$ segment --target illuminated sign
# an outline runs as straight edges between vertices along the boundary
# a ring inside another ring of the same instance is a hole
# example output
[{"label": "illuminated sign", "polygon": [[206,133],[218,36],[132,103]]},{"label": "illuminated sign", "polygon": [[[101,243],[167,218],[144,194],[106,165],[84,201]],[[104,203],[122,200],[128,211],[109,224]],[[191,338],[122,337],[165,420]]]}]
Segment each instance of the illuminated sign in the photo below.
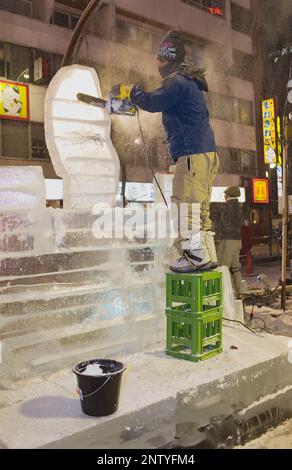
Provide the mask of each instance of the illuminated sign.
[{"label": "illuminated sign", "polygon": [[253,185],[253,203],[260,204],[268,204],[269,202],[269,183],[268,179],[264,179],[254,178],[252,179]]},{"label": "illuminated sign", "polygon": [[273,99],[269,99],[267,100],[263,100],[262,105],[263,132],[264,148],[264,160],[266,164],[277,164],[277,142],[276,135],[275,112],[275,105]]},{"label": "illuminated sign", "polygon": [[30,119],[29,100],[29,86],[21,83],[8,81],[0,80],[0,118],[3,119],[24,120],[26,121]]},{"label": "illuminated sign", "polygon": [[224,15],[223,10],[222,8],[218,7],[209,7],[208,9],[211,14],[217,16],[222,16]]},{"label": "illuminated sign", "polygon": [[278,198],[282,197],[283,193],[283,171],[282,166],[278,165],[277,166],[277,184]]},{"label": "illuminated sign", "polygon": [[281,120],[279,116],[277,116],[277,129],[278,147],[278,164],[281,165],[282,165],[282,151],[281,134]]}]

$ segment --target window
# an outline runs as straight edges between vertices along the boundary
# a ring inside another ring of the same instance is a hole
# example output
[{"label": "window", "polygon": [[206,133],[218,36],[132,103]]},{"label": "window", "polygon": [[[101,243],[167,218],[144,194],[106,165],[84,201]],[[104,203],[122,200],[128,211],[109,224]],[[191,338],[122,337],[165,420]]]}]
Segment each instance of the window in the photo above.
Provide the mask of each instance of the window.
[{"label": "window", "polygon": [[234,100],[235,118],[235,122],[242,124],[249,125],[254,125],[253,108],[253,103],[248,101],[237,99]]},{"label": "window", "polygon": [[204,95],[206,103],[209,113],[211,117],[217,119],[221,119],[246,125],[254,125],[253,103],[249,101],[242,100],[212,92],[209,92]]},{"label": "window", "polygon": [[143,29],[142,28],[138,28],[137,31],[137,42],[143,50],[150,53],[152,51],[151,32]]},{"label": "window", "polygon": [[218,154],[219,158],[219,170],[221,174],[225,174],[229,172],[229,149],[225,147],[217,147]]},{"label": "window", "polygon": [[229,169],[229,172],[233,174],[241,174],[241,159],[240,150],[236,149],[230,149]]},{"label": "window", "polygon": [[204,47],[200,44],[196,42],[191,40],[187,40],[186,45],[186,57],[196,65],[201,67],[203,66],[204,52]]},{"label": "window", "polygon": [[55,10],[50,20],[51,24],[57,25],[68,29],[74,29],[76,26],[80,18],[80,16],[64,12],[56,11]]},{"label": "window", "polygon": [[129,24],[121,20],[117,20],[116,23],[116,31],[115,37],[116,41],[122,43],[122,44],[133,45],[137,43],[137,29],[136,25]]},{"label": "window", "polygon": [[231,74],[244,80],[253,81],[254,75],[254,57],[250,55],[244,53],[238,50],[234,49],[233,50],[233,65],[229,72]]},{"label": "window", "polygon": [[225,0],[182,0],[183,2],[187,4],[201,9],[206,11],[214,16],[223,17],[225,16]]},{"label": "window", "polygon": [[33,82],[33,58],[32,49],[26,47],[10,44],[8,44],[7,65],[7,77],[8,79],[17,81],[21,74],[28,68],[29,70],[29,74],[30,78],[26,79],[22,76],[20,81]]},{"label": "window", "polygon": [[2,9],[21,15],[25,16],[32,17],[32,0],[0,0],[0,9]]},{"label": "window", "polygon": [[46,145],[45,139],[44,126],[42,123],[33,123],[32,121],[31,126],[31,154],[33,159],[40,160],[46,160],[50,158],[49,155]]},{"label": "window", "polygon": [[23,158],[27,159],[29,155],[28,123],[9,120],[1,120],[2,155],[6,157],[19,158]]},{"label": "window", "polygon": [[234,106],[232,97],[226,96],[220,94],[214,93],[210,93],[211,97],[209,98],[211,101],[211,107],[210,111],[213,118],[221,119],[229,121],[233,121],[234,112],[233,110]]},{"label": "window", "polygon": [[242,150],[239,152],[241,153],[242,173],[244,175],[249,176],[253,176],[255,175],[256,167],[256,153],[252,151]]},{"label": "window", "polygon": [[222,147],[217,148],[219,158],[220,168],[220,173],[227,174],[242,174],[246,176],[254,176],[255,172],[256,157],[256,153],[252,151]]},{"label": "window", "polygon": [[147,52],[151,53],[156,51],[161,40],[164,34],[157,34],[137,25],[118,19],[116,22],[116,26],[114,36],[115,41],[126,45],[140,48]]},{"label": "window", "polygon": [[208,92],[204,94],[205,101],[207,106],[208,112],[209,110],[209,115],[212,116],[212,93],[210,92]]},{"label": "window", "polygon": [[240,151],[237,149],[222,147],[218,147],[218,152],[220,167],[220,173],[229,174],[227,173],[236,174],[241,174],[241,166]]},{"label": "window", "polygon": [[152,51],[155,55],[161,42],[164,36],[164,33],[163,33],[152,31],[151,33]]},{"label": "window", "polygon": [[71,15],[71,22],[70,27],[71,29],[75,29],[75,28],[77,25],[80,18],[80,17],[75,15]]},{"label": "window", "polygon": [[0,77],[5,77],[5,46],[3,42],[0,42]]},{"label": "window", "polygon": [[231,3],[231,18],[232,28],[236,31],[240,32],[244,34],[251,35],[252,33],[252,18],[251,11],[241,7],[233,3]]},{"label": "window", "polygon": [[61,26],[62,27],[69,28],[69,15],[67,14],[55,11],[53,14],[52,19],[52,23],[55,25]]},{"label": "window", "polygon": [[63,57],[62,55],[54,54],[52,56],[52,72],[53,76],[57,73],[60,68],[61,68]]},{"label": "window", "polygon": [[51,53],[39,50],[34,50],[34,82],[38,84],[48,83],[52,77],[52,55]]},{"label": "window", "polygon": [[226,47],[219,44],[213,43],[212,44],[208,44],[208,46],[207,53],[205,58],[206,66],[205,66],[208,71],[210,70],[219,71],[217,72],[225,73],[229,66],[229,60],[228,55],[226,49]]}]

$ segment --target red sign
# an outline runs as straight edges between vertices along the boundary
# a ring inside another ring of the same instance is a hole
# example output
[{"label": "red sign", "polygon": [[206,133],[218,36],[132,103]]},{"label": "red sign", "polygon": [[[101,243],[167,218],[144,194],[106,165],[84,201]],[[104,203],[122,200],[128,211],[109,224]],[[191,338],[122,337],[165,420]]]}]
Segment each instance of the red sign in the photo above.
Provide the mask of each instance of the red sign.
[{"label": "red sign", "polygon": [[269,204],[269,183],[268,179],[253,178],[252,180],[253,186],[253,203],[258,204]]}]

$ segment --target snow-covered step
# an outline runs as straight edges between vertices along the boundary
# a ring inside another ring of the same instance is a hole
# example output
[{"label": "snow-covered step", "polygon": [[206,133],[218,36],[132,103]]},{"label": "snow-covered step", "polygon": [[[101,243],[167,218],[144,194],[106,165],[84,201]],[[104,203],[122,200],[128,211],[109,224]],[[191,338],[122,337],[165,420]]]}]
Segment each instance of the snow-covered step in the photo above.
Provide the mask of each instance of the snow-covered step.
[{"label": "snow-covered step", "polygon": [[80,251],[57,253],[53,253],[37,256],[8,257],[0,259],[0,278],[15,277],[37,275],[47,273],[56,273],[64,271],[87,267],[96,267],[102,265],[110,260],[110,250],[99,249],[101,250],[89,251]]},{"label": "snow-covered step", "polygon": [[12,256],[0,257],[0,282],[23,278],[27,277],[61,273],[85,268],[89,269],[98,268],[112,271],[114,267],[121,268],[123,264],[128,263],[144,262],[148,263],[158,259],[163,259],[164,251],[161,246],[152,246],[124,244],[117,244],[109,248],[104,247],[96,248],[90,250],[86,248],[75,251],[63,249],[63,252],[50,253],[38,256]]},{"label": "snow-covered step", "polygon": [[63,352],[61,357],[60,354],[49,354],[39,359],[32,360],[28,367],[29,370],[32,375],[36,375],[49,373],[53,373],[57,370],[65,368],[72,368],[76,363],[91,359],[112,358],[118,359],[121,355],[121,350],[125,354],[129,354],[139,352],[141,351],[141,340],[139,336],[125,342],[125,338],[120,341],[108,342],[107,345],[101,345],[101,347],[94,345],[90,347],[76,348],[67,352]]},{"label": "snow-covered step", "polygon": [[[159,305],[163,312],[165,302],[160,290],[153,285],[147,285],[142,288],[135,287],[131,290],[126,289],[122,290],[111,290],[105,295],[104,291],[98,296],[99,300],[87,305],[76,304],[70,308],[57,308],[53,310],[43,311],[33,311],[29,313],[19,315],[0,317],[0,340],[25,335],[29,333],[52,329],[86,322],[89,323],[117,318],[140,318],[141,315],[148,315],[153,313]],[[93,301],[94,297],[89,299]]]},{"label": "snow-covered step", "polygon": [[80,324],[86,321],[105,314],[105,306],[94,304],[93,305],[81,307],[77,306],[70,309],[60,309],[56,311],[52,311],[37,313],[36,314],[22,315],[0,319],[0,338],[2,341],[8,338],[19,336],[23,336],[32,333],[44,330],[45,331],[75,324]]},{"label": "snow-covered step", "polygon": [[[125,245],[133,243],[126,238],[120,240],[108,239],[100,239],[95,237],[91,230],[79,229],[81,230],[74,230],[68,231],[64,234],[63,234],[61,239],[57,240],[57,244],[60,248],[75,249],[80,247],[85,248],[98,248],[102,247],[107,249],[110,248],[114,248],[118,249],[119,246],[125,248]],[[139,244],[142,246],[153,246],[151,247],[159,246],[155,240],[144,237],[135,239],[135,244]]]},{"label": "snow-covered step", "polygon": [[57,355],[61,358],[63,354],[69,354],[79,348],[85,347],[92,348],[99,348],[101,352],[108,349],[109,344],[116,345],[121,354],[130,343],[137,340],[140,350],[142,351],[145,343],[155,342],[157,333],[156,323],[158,315],[147,315],[135,321],[134,319],[129,320],[123,319],[99,322],[97,320],[95,325],[74,325],[70,327],[59,328],[4,340],[3,343],[3,363],[9,366],[13,378],[21,378],[27,376],[31,373],[30,369],[33,361],[40,360],[50,354]]},{"label": "snow-covered step", "polygon": [[0,317],[5,317],[21,315],[34,314],[47,311],[55,311],[59,309],[72,307],[110,302],[122,296],[126,289],[128,289],[133,298],[144,300],[151,299],[154,295],[153,291],[158,290],[160,295],[164,294],[164,288],[165,284],[163,276],[157,281],[149,276],[141,279],[129,276],[127,278],[127,282],[121,277],[121,273],[117,271],[114,277],[108,278],[108,284],[104,283],[88,285],[49,286],[39,289],[28,289],[20,293],[16,297],[15,293],[9,294],[2,294],[0,297]]},{"label": "snow-covered step", "polygon": [[[99,282],[104,282],[105,278],[109,278],[109,271],[94,267],[80,268],[74,270],[70,270],[57,273],[46,273],[38,275],[38,274],[22,277],[8,277],[0,281],[0,294],[14,293],[18,293],[32,286],[36,286],[38,288],[41,286],[45,288],[48,286],[59,286],[66,285],[70,286],[81,284],[96,284]],[[110,277],[114,277],[116,272],[119,277],[120,276],[117,270],[113,270]]]}]

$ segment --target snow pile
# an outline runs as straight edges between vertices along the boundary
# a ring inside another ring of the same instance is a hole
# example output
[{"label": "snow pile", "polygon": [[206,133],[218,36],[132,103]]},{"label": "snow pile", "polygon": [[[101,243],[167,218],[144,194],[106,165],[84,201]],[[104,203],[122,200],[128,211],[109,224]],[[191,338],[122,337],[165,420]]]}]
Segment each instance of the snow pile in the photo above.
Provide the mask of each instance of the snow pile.
[{"label": "snow pile", "polygon": [[104,374],[103,370],[102,369],[98,363],[93,363],[95,364],[89,364],[83,372],[84,375],[91,376],[99,376]]}]

